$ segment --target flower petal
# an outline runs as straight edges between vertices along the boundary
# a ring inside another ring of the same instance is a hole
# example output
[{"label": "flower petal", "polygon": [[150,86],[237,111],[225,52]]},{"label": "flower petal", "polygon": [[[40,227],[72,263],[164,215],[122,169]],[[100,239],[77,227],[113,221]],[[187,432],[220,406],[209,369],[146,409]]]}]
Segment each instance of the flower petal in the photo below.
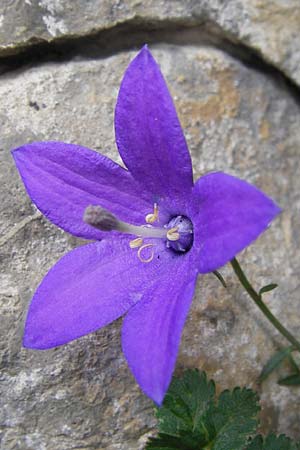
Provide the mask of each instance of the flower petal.
[{"label": "flower petal", "polygon": [[129,172],[111,160],[96,152],[80,146],[58,142],[36,142],[13,150],[13,156],[28,193],[32,200],[48,219],[61,228],[77,236],[89,239],[99,239],[106,234],[84,223],[82,218],[85,209],[89,204],[99,205],[110,210],[123,220],[133,223],[140,223],[152,207],[152,202],[143,200],[146,196],[136,184]]},{"label": "flower petal", "polygon": [[125,164],[136,180],[146,186],[153,193],[155,201],[164,196],[177,196],[178,192],[182,195],[193,186],[193,180],[191,160],[184,136],[178,119],[174,105],[166,84],[158,66],[146,45],[131,63],[126,71],[121,85],[115,112],[115,124],[116,140],[120,154]]},{"label": "flower petal", "polygon": [[177,260],[177,265],[166,269],[160,280],[155,282],[148,288],[140,302],[130,310],[124,320],[122,335],[123,350],[129,365],[142,390],[160,406],[171,379],[175,364],[182,330],[193,295],[196,278],[196,268],[192,269],[185,260],[186,256],[179,256]]},{"label": "flower petal", "polygon": [[128,239],[121,237],[115,240],[104,240],[80,247],[66,254],[48,273],[36,291],[30,306],[25,327],[24,346],[37,349],[45,349],[61,345],[88,333],[92,332],[118,318],[123,314],[141,298],[149,283],[159,278],[164,266],[170,263],[172,266],[171,252],[165,252],[157,253],[156,258],[149,264],[144,264],[139,260],[135,251],[130,249]]},{"label": "flower petal", "polygon": [[211,173],[200,178],[195,185],[192,199],[191,216],[194,227],[194,248],[198,249],[198,267],[200,273],[212,272],[225,264],[260,235],[269,225],[276,215],[280,212],[280,208],[268,197],[255,187],[242,180],[223,173]]}]

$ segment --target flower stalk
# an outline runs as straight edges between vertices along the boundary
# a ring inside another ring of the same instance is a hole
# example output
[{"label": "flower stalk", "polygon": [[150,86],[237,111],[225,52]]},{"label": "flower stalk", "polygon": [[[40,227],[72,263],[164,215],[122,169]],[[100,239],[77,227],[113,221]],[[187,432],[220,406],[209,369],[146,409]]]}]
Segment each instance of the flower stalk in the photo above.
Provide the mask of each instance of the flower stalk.
[{"label": "flower stalk", "polygon": [[243,271],[239,263],[236,258],[232,258],[231,263],[232,267],[237,277],[244,288],[248,294],[265,316],[279,332],[282,335],[292,344],[294,348],[300,352],[300,343],[281,323],[272,313],[262,299],[262,295],[259,294],[253,287]]}]

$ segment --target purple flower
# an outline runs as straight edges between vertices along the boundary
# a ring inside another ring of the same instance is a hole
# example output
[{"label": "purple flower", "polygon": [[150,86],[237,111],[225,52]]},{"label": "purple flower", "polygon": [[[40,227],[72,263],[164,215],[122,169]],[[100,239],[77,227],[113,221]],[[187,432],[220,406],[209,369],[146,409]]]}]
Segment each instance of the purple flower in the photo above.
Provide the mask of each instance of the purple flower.
[{"label": "purple flower", "polygon": [[121,85],[115,113],[115,129],[117,146],[127,170],[100,154],[80,146],[58,142],[39,142],[26,145],[14,150],[13,156],[26,188],[32,200],[50,221],[73,235],[97,241],[68,252],[47,274],[34,295],[27,318],[23,343],[26,348],[45,349],[61,345],[106,325],[126,313],[122,333],[123,351],[134,376],[144,392],[157,403],[161,404],[173,372],[182,330],[192,299],[198,273],[211,272],[224,265],[262,233],[280,210],[273,201],[253,186],[232,176],[219,172],[206,174],[194,183],[190,156],[172,100],[158,66],[148,49],[144,47],[128,67]]}]

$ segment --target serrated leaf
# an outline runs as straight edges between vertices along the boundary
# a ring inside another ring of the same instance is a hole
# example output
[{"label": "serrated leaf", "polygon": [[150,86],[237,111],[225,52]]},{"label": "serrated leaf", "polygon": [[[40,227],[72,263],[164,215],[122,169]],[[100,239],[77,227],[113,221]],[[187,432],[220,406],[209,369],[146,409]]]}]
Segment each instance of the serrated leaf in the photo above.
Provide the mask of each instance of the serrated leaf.
[{"label": "serrated leaf", "polygon": [[278,287],[278,285],[274,283],[270,283],[272,284],[269,284],[263,287],[259,290],[259,295],[261,295],[265,293],[273,290]]},{"label": "serrated leaf", "polygon": [[297,450],[299,449],[298,445],[289,438],[284,435],[275,436],[273,433],[264,438],[260,435],[256,436],[246,448],[246,450]]},{"label": "serrated leaf", "polygon": [[174,378],[166,395],[162,406],[157,412],[157,417],[159,421],[159,428],[161,433],[177,437],[188,433],[195,443],[204,442],[207,432],[202,423],[202,416],[214,399],[215,393],[215,386],[212,381],[208,381],[205,373],[197,370],[187,370],[182,378]]},{"label": "serrated leaf", "polygon": [[255,432],[258,425],[257,415],[260,408],[258,404],[258,398],[256,393],[250,389],[242,388],[236,388],[232,391],[225,391],[221,393],[218,403],[210,412],[211,416],[210,419],[215,428],[215,435],[213,443],[212,450],[243,450],[250,436]]},{"label": "serrated leaf", "polygon": [[287,358],[292,351],[293,347],[292,346],[288,346],[278,351],[272,355],[263,368],[261,373],[258,379],[259,384],[260,383],[264,380],[282,363],[285,358]]},{"label": "serrated leaf", "polygon": [[298,373],[296,373],[280,379],[279,378],[278,383],[279,385],[288,386],[299,386],[300,384],[300,374]]},{"label": "serrated leaf", "polygon": [[255,438],[251,439],[248,445],[247,444],[246,450],[263,450],[264,440],[263,436],[259,435],[258,434]]},{"label": "serrated leaf", "polygon": [[187,370],[182,379],[174,378],[162,406],[157,412],[157,417],[159,421],[159,434],[156,438],[152,438],[148,441],[146,449],[153,450],[172,449],[197,450],[201,449],[220,450],[244,450],[248,440],[255,433],[258,423],[257,414],[259,410],[258,397],[252,390],[244,388],[237,388],[232,391],[225,391],[221,393],[216,404],[215,395],[215,387],[213,381],[208,381],[205,373],[194,370]]},{"label": "serrated leaf", "polygon": [[159,433],[158,437],[149,439],[146,445],[145,450],[179,450],[177,449],[184,450],[198,450],[199,446],[194,443],[190,444],[188,441],[188,437],[176,437],[161,433]]}]

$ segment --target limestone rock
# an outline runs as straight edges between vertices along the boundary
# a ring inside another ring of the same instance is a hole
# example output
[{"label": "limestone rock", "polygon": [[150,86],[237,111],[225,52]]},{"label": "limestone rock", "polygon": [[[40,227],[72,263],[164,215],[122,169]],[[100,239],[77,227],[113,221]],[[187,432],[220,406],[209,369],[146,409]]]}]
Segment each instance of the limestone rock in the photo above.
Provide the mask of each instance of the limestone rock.
[{"label": "limestone rock", "polygon": [[[299,85],[300,81],[300,41],[299,37],[300,23],[300,5],[298,0],[229,0],[225,2],[221,0],[149,0],[145,2],[138,0],[71,0],[24,0],[20,1],[2,0],[0,7],[0,55],[14,54],[20,50],[42,42],[54,42],[91,35],[113,29],[118,29],[123,42],[129,39],[131,32],[130,26],[134,26],[139,30],[149,30],[148,34],[142,34],[141,39],[161,41],[161,34],[152,35],[151,30],[170,28],[177,39],[181,39],[182,33],[174,28],[174,23],[185,30],[196,26],[196,35],[200,33],[205,24],[210,32],[217,35],[221,41],[228,40],[239,45],[244,44],[261,54],[262,58],[279,68]],[[99,47],[105,46],[102,40]],[[109,37],[105,41],[112,41]]]},{"label": "limestone rock", "polygon": [[[0,110],[1,132],[0,145],[1,205],[0,226],[2,238],[0,266],[1,319],[0,358],[1,363],[0,431],[1,448],[5,450],[61,450],[82,449],[139,450],[155,424],[152,402],[140,392],[127,366],[121,351],[119,336],[121,321],[57,349],[43,352],[26,350],[21,347],[23,322],[31,296],[44,275],[59,257],[82,242],[57,229],[42,218],[27,219],[35,213],[13,163],[9,150],[23,143],[35,140],[61,140],[85,145],[120,161],[114,144],[113,112],[122,75],[134,52],[122,52],[106,58],[86,61],[71,61],[66,64],[47,64],[2,76],[0,82]],[[263,236],[241,255],[240,259],[250,277],[258,286],[270,282],[278,282],[280,287],[265,297],[270,307],[299,337],[299,273],[300,183],[299,172],[300,124],[299,105],[287,87],[270,76],[251,69],[221,51],[202,46],[180,46],[160,44],[152,47],[153,53],[161,65],[177,107],[194,162],[195,178],[205,171],[222,170],[254,183],[277,201],[284,211]],[[207,370],[223,389],[237,384],[257,387],[255,381],[264,363],[279,344],[285,345],[240,288],[229,267],[222,270],[228,284],[226,291],[212,275],[200,276],[197,291],[184,331],[177,368],[194,367]],[[263,428],[300,437],[299,391],[277,386],[274,376],[261,387]]]}]

